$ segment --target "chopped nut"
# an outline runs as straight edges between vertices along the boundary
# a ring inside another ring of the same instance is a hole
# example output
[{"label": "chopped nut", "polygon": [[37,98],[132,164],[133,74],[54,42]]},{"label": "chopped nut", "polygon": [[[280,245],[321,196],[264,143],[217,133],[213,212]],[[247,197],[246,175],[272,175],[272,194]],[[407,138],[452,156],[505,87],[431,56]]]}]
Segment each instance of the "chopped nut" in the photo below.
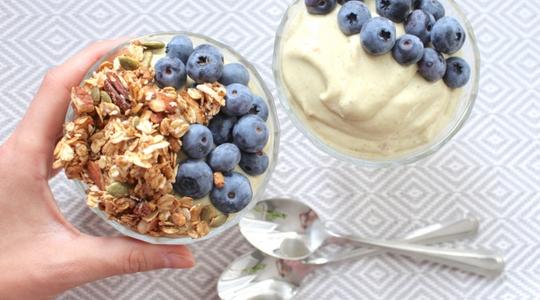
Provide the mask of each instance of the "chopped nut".
[{"label": "chopped nut", "polygon": [[72,88],[71,93],[71,99],[75,110],[78,115],[81,115],[85,113],[94,112],[94,101],[90,93],[83,88],[78,86]]},{"label": "chopped nut", "polygon": [[137,205],[133,212],[137,215],[143,217],[150,215],[152,212],[152,211],[147,202],[142,202],[138,204]]},{"label": "chopped nut", "polygon": [[104,88],[106,92],[110,95],[114,103],[121,109],[125,111],[131,108],[131,106],[129,103],[129,93],[123,85],[119,78],[116,74],[110,72],[106,75],[108,79],[104,81]]},{"label": "chopped nut", "polygon": [[93,183],[97,186],[102,190],[104,189],[104,184],[102,175],[101,170],[99,167],[98,163],[94,161],[90,161],[87,166],[88,172],[88,174]]},{"label": "chopped nut", "polygon": [[213,175],[214,179],[214,184],[218,189],[222,189],[223,188],[225,183],[224,180],[225,180],[224,177],[223,173],[219,172],[215,172]]}]

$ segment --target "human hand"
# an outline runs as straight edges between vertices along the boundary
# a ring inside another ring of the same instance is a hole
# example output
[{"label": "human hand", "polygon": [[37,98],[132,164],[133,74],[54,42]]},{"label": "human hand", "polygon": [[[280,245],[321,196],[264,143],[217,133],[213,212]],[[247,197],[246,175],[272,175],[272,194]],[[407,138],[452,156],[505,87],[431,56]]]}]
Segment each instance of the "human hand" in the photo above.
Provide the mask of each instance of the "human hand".
[{"label": "human hand", "polygon": [[0,271],[0,299],[48,299],[66,290],[82,284],[115,275],[153,270],[163,268],[188,268],[194,266],[194,260],[189,250],[183,246],[166,246],[146,244],[129,238],[119,237],[94,237],[81,233],[62,216],[55,203],[48,181],[54,174],[52,167],[54,146],[62,131],[62,127],[69,102],[71,87],[78,84],[92,64],[120,41],[103,41],[90,46],[60,66],[52,69],[48,72],[26,115],[13,134],[0,148]]}]

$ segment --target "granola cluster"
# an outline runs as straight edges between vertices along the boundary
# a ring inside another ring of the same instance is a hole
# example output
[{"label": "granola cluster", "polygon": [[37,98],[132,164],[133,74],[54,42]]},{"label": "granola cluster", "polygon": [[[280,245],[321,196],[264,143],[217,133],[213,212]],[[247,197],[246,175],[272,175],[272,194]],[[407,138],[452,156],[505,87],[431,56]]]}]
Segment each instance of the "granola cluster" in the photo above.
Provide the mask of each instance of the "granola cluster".
[{"label": "granola cluster", "polygon": [[[187,236],[198,238],[207,235],[211,227],[221,226],[228,218],[210,205],[196,204],[191,198],[174,196],[173,189],[178,163],[177,153],[182,149],[181,138],[188,130],[191,123],[207,124],[225,104],[226,88],[218,83],[208,83],[177,91],[173,88],[159,88],[154,80],[154,71],[151,65],[153,50],[160,47],[159,42],[135,41],[102,64],[95,73],[80,86],[72,87],[71,102],[76,117],[66,124],[64,136],[58,143],[54,152],[54,168],[63,168],[68,178],[81,180],[88,185],[88,206],[102,210],[112,219],[142,234],[153,236]],[[218,178],[223,175],[215,174]]]}]

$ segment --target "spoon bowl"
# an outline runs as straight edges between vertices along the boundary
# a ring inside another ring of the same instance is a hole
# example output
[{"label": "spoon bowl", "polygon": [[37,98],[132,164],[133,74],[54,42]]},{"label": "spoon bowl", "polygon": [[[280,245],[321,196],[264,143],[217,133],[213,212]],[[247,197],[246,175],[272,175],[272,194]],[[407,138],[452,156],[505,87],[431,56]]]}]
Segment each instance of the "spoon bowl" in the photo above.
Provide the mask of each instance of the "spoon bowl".
[{"label": "spoon bowl", "polygon": [[301,260],[307,258],[319,248],[320,248],[328,236],[316,212],[309,207],[300,202],[287,199],[269,199],[258,203],[255,208],[248,212],[240,221],[240,230],[247,240],[257,248],[268,255],[281,259],[294,260]]},{"label": "spoon bowl", "polygon": [[228,266],[219,278],[217,286],[218,294],[221,299],[233,300],[240,299],[292,299],[297,292],[301,281],[307,273],[311,271],[312,267],[307,266],[303,266],[299,263],[288,265],[286,261],[270,257],[259,251],[256,250],[238,258]]}]

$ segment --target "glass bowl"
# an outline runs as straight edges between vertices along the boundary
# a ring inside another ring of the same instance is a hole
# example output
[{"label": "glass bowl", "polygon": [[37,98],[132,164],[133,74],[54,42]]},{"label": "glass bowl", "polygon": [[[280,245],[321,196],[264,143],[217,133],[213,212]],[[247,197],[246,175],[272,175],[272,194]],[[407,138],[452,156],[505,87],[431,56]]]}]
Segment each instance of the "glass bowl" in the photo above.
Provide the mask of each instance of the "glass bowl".
[{"label": "glass bowl", "polygon": [[467,35],[467,39],[459,54],[463,58],[471,65],[471,80],[463,89],[460,102],[456,109],[455,115],[451,121],[431,142],[400,155],[389,158],[374,159],[357,156],[340,150],[328,143],[314,130],[306,122],[302,112],[297,112],[299,108],[295,102],[290,100],[291,97],[284,82],[281,66],[281,54],[284,42],[284,34],[288,28],[289,21],[293,19],[304,8],[304,1],[294,0],[283,17],[275,38],[275,45],[273,61],[273,72],[278,92],[278,96],[288,115],[298,129],[314,144],[324,152],[336,158],[361,166],[377,168],[398,166],[412,163],[431,155],[435,153],[451,140],[461,129],[469,117],[478,94],[480,70],[480,56],[475,35],[471,25],[458,5],[454,0],[438,0],[445,6],[446,15],[455,17],[465,28]]},{"label": "glass bowl", "polygon": [[[267,123],[270,139],[264,151],[269,157],[269,168],[263,175],[256,177],[248,176],[252,184],[253,192],[253,198],[249,205],[240,212],[235,214],[231,214],[223,225],[219,227],[211,229],[208,235],[197,239],[193,239],[189,236],[181,237],[154,237],[138,233],[123,225],[113,220],[110,220],[105,213],[98,208],[91,208],[93,212],[108,223],[121,234],[143,241],[154,244],[171,244],[178,245],[189,244],[213,238],[236,225],[243,216],[252,209],[257,202],[263,196],[264,191],[275,168],[278,156],[279,136],[279,127],[275,103],[271,93],[262,78],[253,65],[244,58],[237,52],[230,47],[224,44],[206,36],[189,32],[166,32],[147,35],[134,38],[139,39],[168,42],[173,37],[180,34],[185,35],[191,38],[195,46],[205,43],[213,45],[221,50],[226,63],[237,62],[245,66],[249,71],[251,78],[249,86],[254,93],[261,96],[266,99],[269,109],[269,117]],[[120,45],[111,51],[97,62],[86,74],[85,79],[91,77],[93,73],[101,64],[127,45],[131,42],[129,41]],[[86,186],[83,182],[74,179],[73,182],[79,191],[85,194]],[[66,116],[66,121],[71,121],[74,117],[74,111],[70,108]],[[152,63],[164,55],[164,50],[156,52]]]}]

